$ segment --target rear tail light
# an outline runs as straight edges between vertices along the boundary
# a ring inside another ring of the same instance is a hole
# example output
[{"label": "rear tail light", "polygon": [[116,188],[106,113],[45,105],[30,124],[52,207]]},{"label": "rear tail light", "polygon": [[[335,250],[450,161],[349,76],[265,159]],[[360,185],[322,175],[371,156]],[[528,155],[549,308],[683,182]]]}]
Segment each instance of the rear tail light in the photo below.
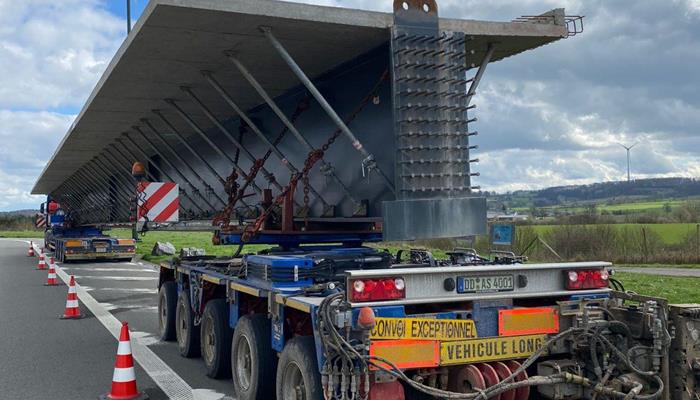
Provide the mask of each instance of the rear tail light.
[{"label": "rear tail light", "polygon": [[604,288],[608,287],[609,281],[609,276],[608,271],[601,269],[599,270],[572,270],[566,272],[566,288],[570,290],[595,289]]},{"label": "rear tail light", "polygon": [[356,302],[392,300],[405,298],[405,283],[404,278],[387,278],[361,279],[351,280],[349,285],[350,291],[350,300]]}]

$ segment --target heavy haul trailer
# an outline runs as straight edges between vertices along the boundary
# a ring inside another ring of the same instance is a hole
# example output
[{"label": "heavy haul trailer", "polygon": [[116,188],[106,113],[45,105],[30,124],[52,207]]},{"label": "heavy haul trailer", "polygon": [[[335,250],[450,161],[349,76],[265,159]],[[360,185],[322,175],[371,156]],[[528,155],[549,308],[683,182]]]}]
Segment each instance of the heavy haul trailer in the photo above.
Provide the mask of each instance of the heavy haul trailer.
[{"label": "heavy haul trailer", "polygon": [[700,368],[700,305],[668,305],[665,300],[610,290],[610,264],[601,262],[545,264],[494,264],[485,260],[456,264],[455,259],[434,261],[426,264],[399,263],[387,252],[364,247],[323,246],[303,249],[278,249],[237,259],[185,259],[161,265],[159,285],[159,324],[162,340],[176,339],[181,356],[202,356],[208,376],[220,378],[231,374],[237,399],[402,399],[406,398],[517,399],[697,399]]},{"label": "heavy haul trailer", "polygon": [[183,356],[202,354],[210,376],[232,375],[238,399],[401,398],[583,398],[697,399],[699,306],[671,306],[661,299],[647,298],[609,289],[609,263],[523,265],[523,259],[499,255],[497,263],[470,251],[455,251],[447,261],[414,250],[408,258],[364,247],[367,242],[473,236],[486,233],[486,204],[473,185],[474,96],[489,64],[581,32],[581,17],[567,17],[562,9],[505,22],[441,19],[434,0],[395,1],[393,14],[259,0],[151,0],[32,191],[51,194],[78,209],[99,202],[107,215],[83,214],[91,222],[128,217],[128,170],[136,160],[145,164],[150,181],[176,181],[180,186],[185,216],[213,219],[218,244],[269,244],[278,247],[260,254],[224,259],[185,259],[161,266],[159,312],[162,338],[176,338]]},{"label": "heavy haul trailer", "polygon": [[44,215],[46,226],[44,241],[45,247],[52,251],[59,262],[106,259],[127,261],[132,259],[135,253],[135,241],[131,239],[123,239],[113,238],[105,234],[101,226],[79,226],[75,224],[74,213],[64,210],[61,205],[50,199],[41,205],[41,211]]}]

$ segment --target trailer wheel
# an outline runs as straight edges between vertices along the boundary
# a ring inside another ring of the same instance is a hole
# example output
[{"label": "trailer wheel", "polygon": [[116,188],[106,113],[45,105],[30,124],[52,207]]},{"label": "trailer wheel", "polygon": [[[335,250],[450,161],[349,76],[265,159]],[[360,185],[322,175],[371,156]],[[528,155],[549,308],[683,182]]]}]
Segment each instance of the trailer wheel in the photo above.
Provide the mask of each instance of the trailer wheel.
[{"label": "trailer wheel", "polygon": [[312,336],[294,338],[287,343],[281,354],[278,366],[276,380],[276,390],[277,400],[319,400],[323,398],[319,371],[317,363],[315,344]]},{"label": "trailer wheel", "polygon": [[184,357],[191,358],[200,356],[200,342],[199,337],[200,331],[200,327],[194,325],[194,316],[190,304],[191,305],[187,289],[180,292],[176,309],[176,335],[180,354]]},{"label": "trailer wheel", "polygon": [[177,299],[177,284],[173,281],[169,281],[162,284],[159,293],[158,305],[159,323],[159,331],[160,339],[164,341],[173,341],[176,337],[176,309],[178,300]]},{"label": "trailer wheel", "polygon": [[274,374],[277,358],[271,347],[271,324],[266,315],[258,314],[254,315],[246,315],[238,320],[232,339],[231,361],[232,377],[237,400],[262,400],[274,398],[274,387],[271,383],[274,379]]},{"label": "trailer wheel", "polygon": [[201,342],[201,351],[205,366],[207,370],[207,376],[214,378],[221,378],[230,376],[231,370],[231,354],[232,332],[228,325],[228,317],[226,303],[224,299],[214,299],[207,302],[202,318],[200,334]]}]

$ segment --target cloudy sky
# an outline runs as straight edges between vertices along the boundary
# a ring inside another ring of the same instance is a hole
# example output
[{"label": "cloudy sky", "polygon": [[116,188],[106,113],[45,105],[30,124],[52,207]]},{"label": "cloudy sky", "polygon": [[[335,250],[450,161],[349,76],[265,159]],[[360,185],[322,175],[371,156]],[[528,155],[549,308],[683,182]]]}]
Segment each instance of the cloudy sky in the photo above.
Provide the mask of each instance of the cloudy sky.
[{"label": "cloudy sky", "polygon": [[[502,191],[623,179],[626,173],[624,150],[615,143],[640,143],[633,151],[633,175],[637,177],[666,176],[700,177],[700,0],[438,0],[443,17],[503,20],[565,6],[568,14],[585,15],[585,33],[490,66],[477,97],[479,159],[481,176],[476,182],[484,189]],[[41,198],[29,196],[30,189],[125,36],[125,0],[0,0],[0,211],[36,207]],[[389,11],[391,0],[304,0],[310,3]],[[131,0],[137,16],[148,0]]]}]

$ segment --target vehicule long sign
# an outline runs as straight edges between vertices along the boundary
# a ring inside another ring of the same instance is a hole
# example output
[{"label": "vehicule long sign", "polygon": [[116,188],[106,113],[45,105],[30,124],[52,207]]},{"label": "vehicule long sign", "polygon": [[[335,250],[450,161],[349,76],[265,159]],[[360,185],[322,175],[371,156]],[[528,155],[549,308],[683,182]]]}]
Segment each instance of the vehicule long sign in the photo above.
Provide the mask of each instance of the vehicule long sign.
[{"label": "vehicule long sign", "polygon": [[138,222],[177,222],[179,218],[179,188],[178,184],[171,182],[139,182],[137,186]]},{"label": "vehicule long sign", "polygon": [[440,343],[440,365],[449,365],[522,358],[526,358],[542,348],[546,341],[547,335],[529,335],[527,336],[499,337]]},{"label": "vehicule long sign", "polygon": [[542,349],[547,341],[547,335],[524,335],[522,336],[478,338],[465,340],[451,341],[429,340],[373,340],[370,345],[370,355],[387,360],[399,368],[426,368],[494,361],[526,358],[541,350],[546,354],[546,349]]}]

